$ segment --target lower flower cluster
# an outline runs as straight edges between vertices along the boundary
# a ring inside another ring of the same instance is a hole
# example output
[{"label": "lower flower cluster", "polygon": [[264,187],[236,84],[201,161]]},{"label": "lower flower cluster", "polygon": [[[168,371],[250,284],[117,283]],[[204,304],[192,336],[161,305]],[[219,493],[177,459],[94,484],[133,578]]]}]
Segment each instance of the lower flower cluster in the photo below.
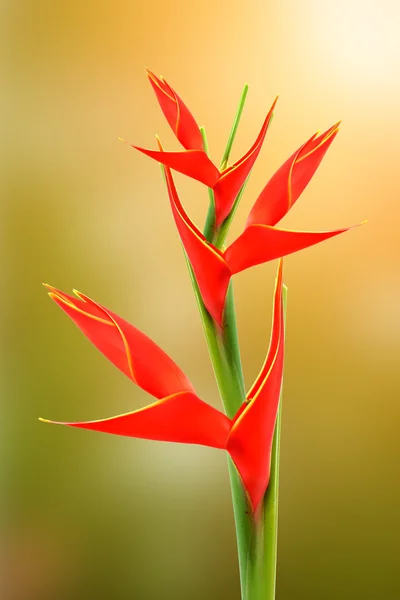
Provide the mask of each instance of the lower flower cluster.
[{"label": "lower flower cluster", "polygon": [[281,260],[274,297],[273,325],[270,346],[264,366],[236,416],[231,420],[226,415],[205,402],[198,397],[190,381],[172,359],[158,346],[144,334],[119,316],[79,292],[73,297],[47,285],[50,296],[74,322],[92,343],[117,367],[137,385],[157,399],[153,404],[133,412],[95,421],[59,424],[137,438],[203,445],[227,450],[236,464],[254,510],[259,503],[268,484],[271,448],[282,379],[284,346],[282,294],[282,264]]}]

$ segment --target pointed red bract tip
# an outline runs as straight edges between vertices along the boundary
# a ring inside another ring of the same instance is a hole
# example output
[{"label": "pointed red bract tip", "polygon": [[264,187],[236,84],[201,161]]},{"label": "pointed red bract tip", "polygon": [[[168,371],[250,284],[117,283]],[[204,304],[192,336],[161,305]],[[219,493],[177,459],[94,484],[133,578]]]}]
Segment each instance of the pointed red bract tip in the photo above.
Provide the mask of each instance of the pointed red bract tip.
[{"label": "pointed red bract tip", "polygon": [[196,444],[222,449],[226,448],[226,441],[231,423],[227,416],[198,398],[195,394],[188,392],[181,392],[162,399],[150,405],[138,410],[106,419],[84,422],[59,422],[40,419],[45,422],[107,433],[111,434],[152,440]]},{"label": "pointed red bract tip", "polygon": [[178,152],[166,152],[154,151],[130,144],[132,148],[137,150],[162,164],[202,183],[209,187],[213,187],[219,177],[219,172],[203,150],[190,150]]},{"label": "pointed red bract tip", "polygon": [[307,248],[343,233],[356,226],[323,232],[309,232],[285,230],[274,227],[262,225],[251,225],[240,235],[226,251],[224,256],[231,270],[232,274],[237,273],[253,266],[273,260]]},{"label": "pointed red bract tip", "polygon": [[77,298],[64,293],[48,285],[52,298],[97,348],[107,358],[136,384],[149,393],[157,398],[161,398],[180,392],[194,392],[192,385],[185,375],[168,355],[149,338],[132,325],[114,313],[79,292]]}]

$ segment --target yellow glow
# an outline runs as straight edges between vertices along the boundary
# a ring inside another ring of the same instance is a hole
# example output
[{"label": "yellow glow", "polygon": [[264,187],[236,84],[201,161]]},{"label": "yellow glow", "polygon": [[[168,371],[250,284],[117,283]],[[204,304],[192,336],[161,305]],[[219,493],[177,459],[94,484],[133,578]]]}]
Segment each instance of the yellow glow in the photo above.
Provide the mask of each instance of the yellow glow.
[{"label": "yellow glow", "polygon": [[[394,74],[393,70],[399,58],[400,42],[398,14],[398,1],[380,2],[376,0],[363,1],[359,0],[343,0],[336,3],[315,1],[315,14],[319,22],[318,26],[322,53],[328,53],[333,69],[352,76],[356,82],[360,79],[373,79],[385,77],[390,73]],[[326,25],[321,27],[321,22]]]}]

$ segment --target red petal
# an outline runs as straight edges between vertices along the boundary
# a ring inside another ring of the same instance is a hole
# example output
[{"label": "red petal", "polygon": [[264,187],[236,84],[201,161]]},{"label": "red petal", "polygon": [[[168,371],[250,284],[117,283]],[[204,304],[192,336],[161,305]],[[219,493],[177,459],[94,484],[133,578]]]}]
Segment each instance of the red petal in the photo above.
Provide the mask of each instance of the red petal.
[{"label": "red petal", "polygon": [[78,299],[71,296],[47,285],[50,290],[50,296],[76,324],[86,336],[109,360],[135,383],[155,397],[160,398],[181,392],[194,392],[193,386],[185,375],[169,356],[148,337],[126,321],[82,294],[77,293]]},{"label": "red petal", "polygon": [[313,232],[291,231],[264,225],[251,225],[240,235],[226,251],[224,256],[231,270],[232,274],[242,271],[252,266],[264,263],[280,257],[282,257],[314,245],[351,229],[351,227],[325,232]]},{"label": "red petal", "polygon": [[48,422],[125,436],[154,440],[198,444],[218,448],[225,448],[227,436],[230,428],[230,420],[221,412],[202,401],[194,393],[182,392],[165,398],[139,410],[107,419],[94,421],[73,423],[48,421]]},{"label": "red petal", "polygon": [[180,201],[177,192],[170,169],[165,168],[166,181],[172,210],[175,221],[184,247],[194,272],[205,306],[215,321],[222,326],[223,312],[226,294],[231,274],[222,253],[206,240],[204,236],[189,218]]},{"label": "red petal", "polygon": [[253,387],[248,395],[248,404],[234,423],[227,441],[227,450],[231,455],[240,474],[254,511],[264,495],[269,483],[272,444],[282,382],[283,370],[284,344],[282,292],[282,261],[280,261],[274,299],[273,325],[270,345],[266,361]]},{"label": "red petal", "polygon": [[317,137],[315,135],[296,151],[278,170],[269,181],[254,204],[247,220],[246,226],[258,224],[274,225],[281,220],[297,200],[306,187],[316,171],[325,154],[338,133],[338,123],[324,133]]},{"label": "red petal", "polygon": [[148,150],[137,146],[131,145],[134,148],[164,165],[184,174],[210,187],[214,186],[220,175],[218,170],[208,157],[204,151],[200,150],[188,150],[180,152],[169,152]]},{"label": "red petal", "polygon": [[231,166],[224,170],[214,188],[216,211],[216,225],[219,227],[231,211],[233,204],[240,189],[244,183],[252,168],[259,154],[278,98],[276,98],[264,122],[260,132],[255,142],[244,156]]},{"label": "red petal", "polygon": [[198,126],[194,118],[182,100],[163,78],[156,77],[152,72],[148,70],[148,76],[151,84],[155,92],[161,108],[169,124],[180,143],[187,149],[203,149],[203,140]]}]

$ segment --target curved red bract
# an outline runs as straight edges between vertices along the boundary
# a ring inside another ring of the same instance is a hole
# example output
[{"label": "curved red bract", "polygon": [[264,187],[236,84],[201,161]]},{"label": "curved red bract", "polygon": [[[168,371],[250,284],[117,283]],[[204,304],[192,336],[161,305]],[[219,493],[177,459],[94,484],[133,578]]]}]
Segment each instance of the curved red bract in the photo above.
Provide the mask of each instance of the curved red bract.
[{"label": "curved red bract", "polygon": [[149,80],[152,86],[162,110],[170,126],[180,143],[187,149],[204,149],[202,137],[198,126],[193,116],[183,101],[168,83],[162,78],[158,77],[148,69],[147,72]]}]

